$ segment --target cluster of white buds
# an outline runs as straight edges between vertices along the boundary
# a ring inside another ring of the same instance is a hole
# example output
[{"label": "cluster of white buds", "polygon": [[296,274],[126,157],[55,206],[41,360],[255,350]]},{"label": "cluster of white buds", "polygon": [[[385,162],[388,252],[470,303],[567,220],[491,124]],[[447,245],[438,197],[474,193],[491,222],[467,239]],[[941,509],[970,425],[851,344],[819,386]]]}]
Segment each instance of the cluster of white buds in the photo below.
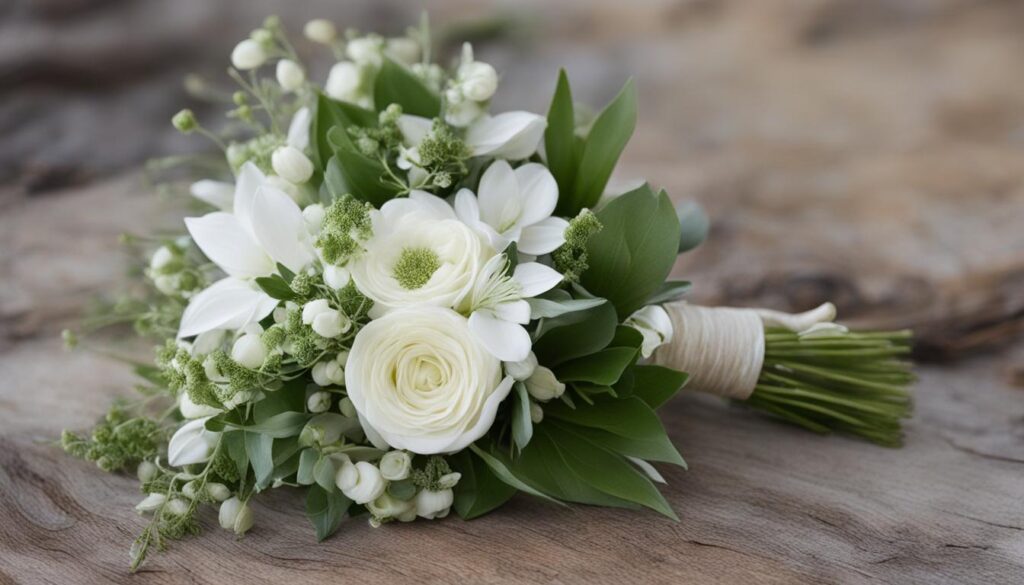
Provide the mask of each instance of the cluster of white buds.
[{"label": "cluster of white buds", "polygon": [[345,382],[345,372],[344,367],[348,357],[348,351],[343,351],[338,354],[334,358],[316,363],[311,370],[312,378],[317,385],[322,387],[335,386],[344,386]]},{"label": "cluster of white buds", "polygon": [[497,71],[489,64],[474,60],[472,45],[466,42],[463,46],[462,57],[454,79],[453,78],[445,92],[446,109],[445,118],[448,123],[458,127],[468,126],[486,111],[486,104],[495,93],[498,85]]},{"label": "cluster of white buds", "polygon": [[[324,86],[325,92],[332,98],[369,108],[373,108],[372,88],[377,74],[386,58],[408,67],[417,66],[421,52],[420,42],[408,37],[386,39],[376,35],[349,38],[345,46],[345,59],[338,62],[332,67]],[[315,21],[311,21],[306,28],[307,37],[311,37],[311,27],[316,34],[327,31],[325,24],[312,25]],[[323,35],[331,38],[330,45],[334,42],[334,35]]]},{"label": "cluster of white buds", "polygon": [[231,495],[230,489],[222,483],[212,482],[207,483],[200,489],[195,479],[186,483],[182,486],[181,493],[188,498],[193,500],[205,496],[217,502],[222,502],[228,499]]},{"label": "cluster of white buds", "polygon": [[302,323],[311,326],[314,332],[325,338],[335,338],[347,332],[352,326],[351,320],[341,312],[331,307],[326,299],[317,299],[304,304],[302,312]]},{"label": "cluster of white buds", "polygon": [[188,269],[183,250],[189,245],[186,237],[173,243],[162,246],[156,249],[151,257],[146,273],[157,289],[162,293],[169,296],[181,296],[187,298],[202,285],[199,278],[195,272]]}]

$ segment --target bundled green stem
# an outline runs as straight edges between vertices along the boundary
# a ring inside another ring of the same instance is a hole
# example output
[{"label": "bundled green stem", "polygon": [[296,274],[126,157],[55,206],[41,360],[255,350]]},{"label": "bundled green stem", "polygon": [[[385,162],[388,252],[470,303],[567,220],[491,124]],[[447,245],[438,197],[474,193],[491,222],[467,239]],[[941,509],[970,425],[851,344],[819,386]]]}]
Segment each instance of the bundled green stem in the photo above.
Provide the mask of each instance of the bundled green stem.
[{"label": "bundled green stem", "polygon": [[783,329],[770,328],[765,331],[765,358],[756,388],[745,404],[816,432],[825,433],[835,430],[856,434],[880,445],[894,447],[902,444],[901,420],[911,415],[912,403],[907,387],[915,378],[910,370],[911,364],[903,358],[910,352],[910,331],[849,333],[838,332],[822,336],[805,336]]}]

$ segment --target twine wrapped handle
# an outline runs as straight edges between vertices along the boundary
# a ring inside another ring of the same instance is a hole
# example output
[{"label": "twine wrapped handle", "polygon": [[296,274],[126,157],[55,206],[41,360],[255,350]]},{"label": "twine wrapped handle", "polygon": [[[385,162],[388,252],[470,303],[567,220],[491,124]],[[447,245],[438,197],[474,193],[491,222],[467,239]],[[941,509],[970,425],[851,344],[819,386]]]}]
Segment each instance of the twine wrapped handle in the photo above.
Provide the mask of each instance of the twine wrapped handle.
[{"label": "twine wrapped handle", "polygon": [[747,400],[755,389],[764,363],[765,347],[765,327],[781,327],[798,332],[813,331],[819,324],[832,322],[837,314],[834,305],[827,303],[807,312],[792,314],[767,309],[719,308],[698,307],[682,301],[663,305],[673,325],[672,341],[658,348],[652,356],[653,363],[687,372],[691,376],[687,388],[739,400]]}]

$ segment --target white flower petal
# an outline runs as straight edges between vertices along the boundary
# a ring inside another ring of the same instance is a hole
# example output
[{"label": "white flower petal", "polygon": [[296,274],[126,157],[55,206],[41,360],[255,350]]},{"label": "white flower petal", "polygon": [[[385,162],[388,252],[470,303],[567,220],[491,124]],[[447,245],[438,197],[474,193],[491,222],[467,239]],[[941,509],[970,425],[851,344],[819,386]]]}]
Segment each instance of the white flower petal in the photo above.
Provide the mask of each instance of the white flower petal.
[{"label": "white flower petal", "polygon": [[415,146],[420,144],[432,130],[433,121],[427,118],[406,114],[399,117],[397,124],[403,136],[405,144],[409,146]]},{"label": "white flower petal", "polygon": [[488,155],[515,160],[527,158],[536,151],[546,127],[546,118],[523,110],[503,113],[493,117],[482,117],[467,130],[466,141],[474,156]]},{"label": "white flower petal", "polygon": [[520,361],[527,358],[531,349],[531,341],[528,333],[520,324],[503,320],[481,311],[476,311],[470,316],[469,327],[476,338],[487,351],[502,361]]},{"label": "white flower petal", "polygon": [[452,207],[443,199],[428,192],[420,190],[412,190],[408,196],[409,200],[413,201],[425,207],[430,209],[433,214],[438,217],[448,219],[456,219],[455,213]]},{"label": "white flower petal", "polygon": [[193,420],[179,428],[170,439],[168,446],[168,463],[172,466],[176,467],[208,461],[221,433],[205,430],[205,423],[211,416]]},{"label": "white flower petal", "polygon": [[557,183],[548,169],[539,163],[528,163],[515,169],[515,173],[518,183],[518,188],[522,202],[522,211],[519,218],[519,225],[528,226],[549,217],[554,211],[558,201],[559,193]]},{"label": "white flower petal", "polygon": [[513,273],[513,278],[521,287],[521,294],[523,298],[534,297],[555,287],[562,281],[563,277],[559,272],[545,265],[536,262],[518,263]]},{"label": "white flower petal", "polygon": [[522,324],[528,324],[530,320],[531,308],[528,302],[521,300],[499,303],[493,310],[496,317],[506,321]]},{"label": "white flower petal", "polygon": [[266,181],[266,177],[255,164],[250,161],[243,164],[238,174],[235,186],[233,212],[245,229],[252,233],[251,220],[251,211],[256,192],[261,185]]},{"label": "white flower petal", "polygon": [[565,231],[570,223],[560,217],[549,217],[522,229],[523,230],[517,246],[520,252],[534,256],[540,256],[554,251],[565,243]]},{"label": "white flower petal", "polygon": [[514,172],[509,163],[503,160],[495,160],[482,175],[478,190],[478,203],[482,220],[500,232],[506,229],[516,222],[522,210],[518,183]]},{"label": "white flower petal", "polygon": [[288,131],[287,140],[287,144],[301,150],[308,148],[310,140],[311,116],[311,112],[309,108],[303,107],[296,112],[292,118]]},{"label": "white flower petal", "polygon": [[235,187],[232,183],[210,180],[201,180],[194,183],[190,186],[190,192],[194,197],[211,205],[221,210],[231,212],[233,205]]},{"label": "white flower petal", "polygon": [[249,283],[232,277],[228,277],[217,282],[192,297],[182,316],[178,334],[179,338],[189,337],[216,329],[238,329],[251,322],[259,321],[271,313],[278,302],[262,291],[256,289]]},{"label": "white flower petal", "polygon": [[253,230],[262,247],[273,260],[282,264],[292,271],[296,273],[313,260],[313,254],[304,240],[305,222],[299,207],[288,195],[275,188],[265,185],[257,190],[251,216]]},{"label": "white flower petal", "polygon": [[237,277],[252,277],[270,275],[274,270],[274,263],[235,215],[222,212],[214,212],[198,218],[186,218],[185,223],[189,232],[196,244],[206,256],[229,275]]},{"label": "white flower petal", "polygon": [[463,188],[455,195],[454,208],[458,219],[464,223],[471,226],[480,221],[480,211],[476,196],[468,189]]}]

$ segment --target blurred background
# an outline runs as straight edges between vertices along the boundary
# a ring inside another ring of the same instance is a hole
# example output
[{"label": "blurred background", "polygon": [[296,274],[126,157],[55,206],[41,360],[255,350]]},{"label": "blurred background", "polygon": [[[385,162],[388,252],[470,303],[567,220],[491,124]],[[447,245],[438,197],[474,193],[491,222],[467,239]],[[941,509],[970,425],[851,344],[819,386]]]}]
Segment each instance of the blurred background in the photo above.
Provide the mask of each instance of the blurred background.
[{"label": "blurred background", "polygon": [[[707,210],[713,223],[708,243],[679,260],[676,275],[693,280],[695,302],[803,309],[833,299],[844,318],[864,325],[917,328],[919,357],[940,360],[1007,348],[1024,323],[1024,31],[1024,3],[1011,1],[929,0],[845,0],[447,1],[443,2],[282,0],[7,0],[0,4],[0,275],[0,348],[72,324],[86,300],[124,276],[116,234],[176,224],[180,203],[156,196],[146,188],[139,172],[147,158],[206,149],[203,139],[178,135],[168,121],[179,108],[191,107],[213,126],[225,107],[196,99],[186,84],[229,89],[225,73],[230,49],[268,14],[279,13],[321,82],[330,58],[300,37],[303,22],[323,16],[344,27],[398,35],[427,8],[442,52],[453,54],[462,39],[473,41],[479,58],[495,65],[503,77],[493,110],[522,109],[546,112],[559,67],[567,68],[576,98],[601,108],[631,75],[639,83],[640,121],[615,180],[642,178],[667,189],[675,200],[697,199]],[[1007,375],[1021,383],[1020,351],[1004,354]]]}]

